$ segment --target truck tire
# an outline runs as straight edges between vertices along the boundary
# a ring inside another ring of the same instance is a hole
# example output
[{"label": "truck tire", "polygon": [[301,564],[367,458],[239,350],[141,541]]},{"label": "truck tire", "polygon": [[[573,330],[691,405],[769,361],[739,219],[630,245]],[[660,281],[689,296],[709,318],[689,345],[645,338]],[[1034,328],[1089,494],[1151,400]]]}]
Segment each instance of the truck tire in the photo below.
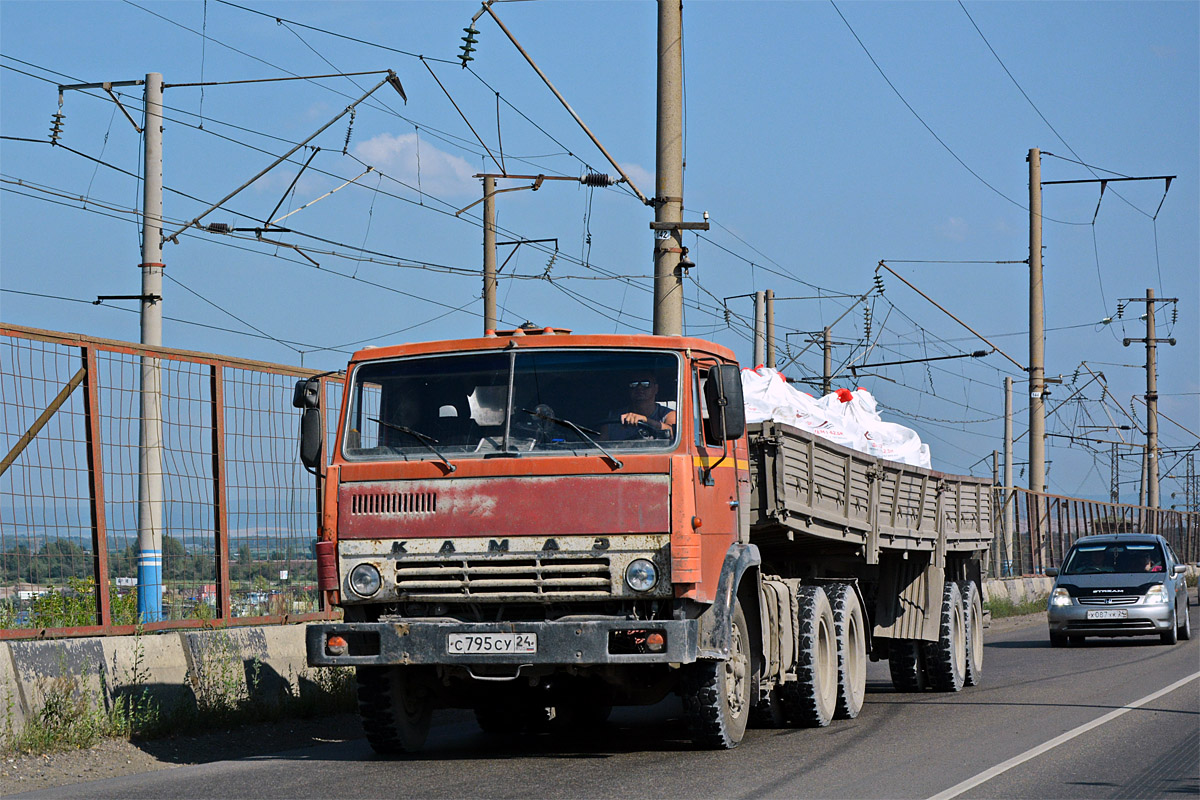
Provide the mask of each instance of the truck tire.
[{"label": "truck tire", "polygon": [[920,692],[925,690],[928,684],[921,642],[913,640],[898,640],[892,640],[889,649],[889,665],[891,677],[894,687],[899,692]]},{"label": "truck tire", "polygon": [[837,702],[834,716],[838,719],[853,719],[860,713],[865,698],[867,653],[866,646],[865,618],[856,592],[851,584],[836,584],[828,587],[827,592],[832,610],[837,648]]},{"label": "truck tire", "polygon": [[423,746],[430,727],[433,703],[427,685],[428,678],[420,668],[395,666],[388,667],[365,666],[356,668],[359,710],[366,737],[374,752],[386,755],[416,752]]},{"label": "truck tire", "polygon": [[824,727],[830,723],[836,710],[838,693],[837,668],[837,644],[833,614],[827,595],[820,587],[800,586],[797,590],[797,614],[796,625],[797,653],[796,680],[784,683],[782,696],[789,723],[806,727]]},{"label": "truck tire", "polygon": [[966,667],[964,679],[964,686],[978,686],[981,682],[984,652],[983,647],[983,613],[981,595],[978,585],[970,580],[959,583],[963,604],[966,639]]},{"label": "truck tire", "polygon": [[949,581],[945,583],[939,617],[939,632],[937,642],[923,642],[926,668],[930,685],[935,691],[956,692],[962,689],[965,681],[967,654],[966,630],[962,597],[957,583]]},{"label": "truck tire", "polygon": [[680,691],[685,717],[689,725],[694,743],[701,747],[712,749],[731,749],[737,746],[743,738],[749,720],[753,679],[751,671],[750,641],[747,624],[739,601],[734,600],[729,659],[722,661],[699,661],[688,666],[683,676]]}]

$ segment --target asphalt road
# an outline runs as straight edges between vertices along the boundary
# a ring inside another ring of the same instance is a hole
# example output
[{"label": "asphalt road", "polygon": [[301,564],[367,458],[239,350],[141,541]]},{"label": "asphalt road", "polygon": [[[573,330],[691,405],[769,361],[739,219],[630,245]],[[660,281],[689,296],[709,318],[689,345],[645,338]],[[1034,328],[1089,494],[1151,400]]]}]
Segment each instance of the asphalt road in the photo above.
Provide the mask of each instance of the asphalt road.
[{"label": "asphalt road", "polygon": [[[1032,620],[1017,626],[996,624],[987,637],[983,685],[954,694],[905,695],[892,692],[885,663],[870,665],[867,702],[859,718],[816,730],[752,730],[734,752],[703,752],[692,749],[678,720],[678,705],[668,702],[650,709],[620,709],[598,734],[585,738],[558,733],[498,740],[480,733],[469,715],[451,711],[437,718],[425,753],[398,759],[380,759],[360,740],[259,757],[177,768],[52,789],[18,797],[142,798],[445,797],[547,798],[576,797],[933,798],[1123,798],[1200,796],[1200,636],[1168,648],[1154,639],[1092,640],[1083,648],[1049,649],[1044,622]],[[1200,614],[1193,597],[1192,626],[1200,635]]]}]

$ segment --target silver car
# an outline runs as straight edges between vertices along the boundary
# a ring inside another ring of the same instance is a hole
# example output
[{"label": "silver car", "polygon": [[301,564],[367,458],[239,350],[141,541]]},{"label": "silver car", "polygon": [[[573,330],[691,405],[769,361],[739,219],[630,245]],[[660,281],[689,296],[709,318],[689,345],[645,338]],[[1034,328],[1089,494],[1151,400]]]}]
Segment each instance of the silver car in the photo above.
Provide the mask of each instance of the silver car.
[{"label": "silver car", "polygon": [[1126,636],[1159,635],[1164,645],[1191,638],[1185,569],[1163,537],[1151,534],[1123,533],[1082,537],[1074,543],[1064,559],[1061,569],[1047,568],[1046,575],[1057,578],[1048,603],[1049,638],[1052,646],[1081,643],[1086,636]]}]

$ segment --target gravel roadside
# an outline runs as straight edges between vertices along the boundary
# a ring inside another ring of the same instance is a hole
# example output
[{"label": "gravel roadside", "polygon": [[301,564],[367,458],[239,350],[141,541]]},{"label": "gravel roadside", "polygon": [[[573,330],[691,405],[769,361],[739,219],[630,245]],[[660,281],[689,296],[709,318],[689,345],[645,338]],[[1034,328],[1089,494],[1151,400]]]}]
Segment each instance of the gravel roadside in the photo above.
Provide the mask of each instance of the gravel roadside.
[{"label": "gravel roadside", "polygon": [[[188,765],[256,756],[361,738],[363,734],[358,716],[350,714],[318,719],[297,719],[243,726],[235,729],[144,741],[106,740],[88,749],[41,755],[6,756],[0,764],[0,796]],[[1045,624],[1044,613],[992,619],[988,630],[999,632]]]}]

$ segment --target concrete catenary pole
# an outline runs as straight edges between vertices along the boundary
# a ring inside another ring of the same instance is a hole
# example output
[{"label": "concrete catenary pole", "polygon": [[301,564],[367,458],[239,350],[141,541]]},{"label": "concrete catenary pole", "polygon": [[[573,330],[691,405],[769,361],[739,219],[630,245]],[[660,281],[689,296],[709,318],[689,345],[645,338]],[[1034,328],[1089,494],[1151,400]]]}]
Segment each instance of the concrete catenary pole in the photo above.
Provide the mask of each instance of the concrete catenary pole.
[{"label": "concrete catenary pole", "polygon": [[497,288],[496,263],[495,178],[492,176],[483,176],[483,217],[484,221],[483,238],[483,287],[484,309],[484,332],[496,329],[498,323],[496,301]]},{"label": "concrete catenary pole", "polygon": [[[163,505],[161,382],[160,359],[143,356],[141,360],[138,519],[138,609],[141,622],[155,622],[162,619],[163,571],[162,567]],[[145,80],[144,162],[145,166],[142,244],[141,344],[159,347],[162,343],[162,205],[162,90],[162,74],[148,73]]]},{"label": "concrete catenary pole", "polygon": [[1155,292],[1153,288],[1146,288],[1146,398],[1147,414],[1146,481],[1147,485],[1146,505],[1153,509],[1159,508],[1159,480],[1158,445],[1156,357]]},{"label": "concrete catenary pole", "polygon": [[1015,502],[1013,480],[1014,468],[1013,419],[1013,379],[1007,376],[1004,380],[1005,393],[1004,408],[1005,419],[1004,426],[1004,489],[1003,500],[1004,504],[1003,529],[1005,548],[1005,556],[1008,560],[1007,569],[1002,569],[1001,578],[1012,575],[1013,559],[1014,524],[1015,518],[1014,508]]},{"label": "concrete catenary pole", "polygon": [[766,367],[776,368],[775,341],[774,290],[766,290]]},{"label": "concrete catenary pole", "polygon": [[[658,0],[657,162],[656,170],[655,223],[679,224],[682,220],[683,200],[682,106],[682,0]],[[682,277],[679,265],[682,253],[682,231],[678,228],[656,230],[654,253],[654,288],[653,333],[657,335],[678,335],[682,333],[682,310],[683,300]]]},{"label": "concrete catenary pole", "polygon": [[753,363],[755,367],[765,364],[765,345],[766,313],[765,292],[760,290],[755,293],[755,317]]},{"label": "concrete catenary pole", "polygon": [[1029,172],[1030,226],[1029,231],[1029,457],[1029,490],[1036,492],[1045,492],[1045,423],[1044,392],[1044,300],[1042,266],[1042,192],[1040,172],[1040,149],[1032,148],[1028,154]]}]

